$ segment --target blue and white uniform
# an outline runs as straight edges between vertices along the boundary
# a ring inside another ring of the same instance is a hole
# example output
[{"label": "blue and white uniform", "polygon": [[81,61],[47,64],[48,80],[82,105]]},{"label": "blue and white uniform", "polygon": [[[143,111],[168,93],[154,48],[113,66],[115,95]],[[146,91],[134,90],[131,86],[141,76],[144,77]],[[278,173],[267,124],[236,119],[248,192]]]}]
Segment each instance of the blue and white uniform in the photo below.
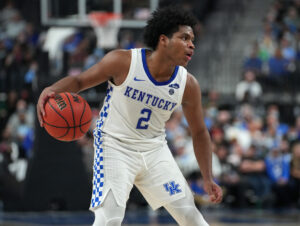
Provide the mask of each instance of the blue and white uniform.
[{"label": "blue and white uniform", "polygon": [[131,62],[129,72],[125,80],[121,85],[117,86],[110,82],[108,86],[107,93],[94,133],[94,144],[95,148],[94,165],[93,191],[90,209],[94,209],[101,205],[110,189],[119,205],[125,207],[125,206],[134,183],[154,210],[165,204],[184,197],[186,192],[186,182],[172,156],[166,143],[165,134],[165,123],[170,117],[172,113],[181,103],[186,84],[187,72],[185,68],[180,66],[176,67],[170,79],[164,82],[157,82],[150,73],[146,61],[146,49],[133,49],[131,52]]}]

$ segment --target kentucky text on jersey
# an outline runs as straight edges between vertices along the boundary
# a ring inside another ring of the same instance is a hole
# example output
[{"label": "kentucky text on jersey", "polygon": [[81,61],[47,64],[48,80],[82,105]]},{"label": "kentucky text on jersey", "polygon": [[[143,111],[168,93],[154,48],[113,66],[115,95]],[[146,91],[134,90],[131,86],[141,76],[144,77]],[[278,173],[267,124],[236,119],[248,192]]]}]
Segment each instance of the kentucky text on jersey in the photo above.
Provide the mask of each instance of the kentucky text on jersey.
[{"label": "kentucky text on jersey", "polygon": [[133,88],[129,86],[127,86],[124,95],[128,97],[137,101],[139,101],[148,105],[151,105],[160,109],[162,109],[168,111],[172,111],[177,104],[160,98],[151,94]]}]

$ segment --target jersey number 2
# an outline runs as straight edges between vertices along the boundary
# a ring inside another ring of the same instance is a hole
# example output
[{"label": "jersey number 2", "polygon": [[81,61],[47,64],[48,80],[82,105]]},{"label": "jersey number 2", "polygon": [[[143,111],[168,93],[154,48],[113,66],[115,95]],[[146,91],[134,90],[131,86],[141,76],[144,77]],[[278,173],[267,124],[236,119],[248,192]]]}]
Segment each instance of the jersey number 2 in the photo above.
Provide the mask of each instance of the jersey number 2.
[{"label": "jersey number 2", "polygon": [[141,110],[141,115],[142,113],[143,117],[139,118],[136,128],[139,129],[147,129],[148,127],[148,123],[147,123],[150,119],[152,111],[150,109],[146,108],[145,108]]}]

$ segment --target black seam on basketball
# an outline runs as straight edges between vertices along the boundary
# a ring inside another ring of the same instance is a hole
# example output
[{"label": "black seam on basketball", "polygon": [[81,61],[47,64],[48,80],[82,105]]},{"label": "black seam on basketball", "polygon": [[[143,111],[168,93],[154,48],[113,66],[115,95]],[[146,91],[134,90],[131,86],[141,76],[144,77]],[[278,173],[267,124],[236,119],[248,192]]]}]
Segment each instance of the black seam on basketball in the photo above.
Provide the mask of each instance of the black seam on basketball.
[{"label": "black seam on basketball", "polygon": [[[74,127],[58,127],[54,125],[48,124],[50,123],[44,123],[46,124],[53,127],[58,128],[68,128],[69,131],[70,128],[74,128],[75,130],[76,127],[80,127],[80,125]],[[61,136],[55,137],[56,136],[52,136],[56,139],[59,139],[67,135],[65,134]],[[89,124],[91,121],[91,120],[88,121],[82,124],[81,125]],[[63,139],[62,141],[64,141]],[[72,141],[71,139],[70,141]]]},{"label": "black seam on basketball", "polygon": [[75,128],[86,125],[87,124],[91,122],[91,120],[90,120],[86,122],[81,124],[81,125],[74,126],[70,126],[64,127],[53,125],[47,122],[43,122],[49,126],[57,128],[61,128],[62,129],[67,128],[72,129],[70,128]]},{"label": "black seam on basketball", "polygon": [[81,121],[85,112],[86,104],[86,103],[83,99],[84,103],[84,107],[81,115],[79,124],[79,128],[82,134],[83,133],[84,134],[85,133],[81,128]]},{"label": "black seam on basketball", "polygon": [[[68,126],[64,128],[67,128],[67,130],[65,134],[62,135],[65,136],[68,134],[69,130],[69,125],[67,120],[56,110],[50,102],[49,100],[48,102],[49,106],[64,120],[65,120],[65,121],[67,125]],[[46,124],[50,124],[49,123],[44,120],[45,125]]]},{"label": "black seam on basketball", "polygon": [[[67,98],[69,102],[72,113],[73,119],[73,124],[75,127],[75,118],[73,109],[69,96],[68,97],[67,93],[64,93]],[[74,126],[74,129],[73,140],[75,137],[76,130]]]}]

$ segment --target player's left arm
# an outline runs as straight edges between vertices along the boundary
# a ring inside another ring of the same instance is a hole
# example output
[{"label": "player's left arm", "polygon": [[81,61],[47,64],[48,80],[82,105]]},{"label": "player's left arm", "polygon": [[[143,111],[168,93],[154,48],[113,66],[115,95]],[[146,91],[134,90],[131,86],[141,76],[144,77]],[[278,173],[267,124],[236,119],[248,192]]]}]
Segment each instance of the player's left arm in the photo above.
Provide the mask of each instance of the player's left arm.
[{"label": "player's left arm", "polygon": [[204,183],[204,189],[209,195],[212,202],[217,203],[221,202],[222,198],[222,191],[220,187],[213,181],[212,168],[212,156],[211,143],[210,136],[204,122],[204,118],[203,114],[201,98],[201,91],[198,82],[192,75],[188,73],[187,80],[182,102],[183,111],[189,125],[190,131],[192,136],[195,155],[201,171],[203,177]]}]

